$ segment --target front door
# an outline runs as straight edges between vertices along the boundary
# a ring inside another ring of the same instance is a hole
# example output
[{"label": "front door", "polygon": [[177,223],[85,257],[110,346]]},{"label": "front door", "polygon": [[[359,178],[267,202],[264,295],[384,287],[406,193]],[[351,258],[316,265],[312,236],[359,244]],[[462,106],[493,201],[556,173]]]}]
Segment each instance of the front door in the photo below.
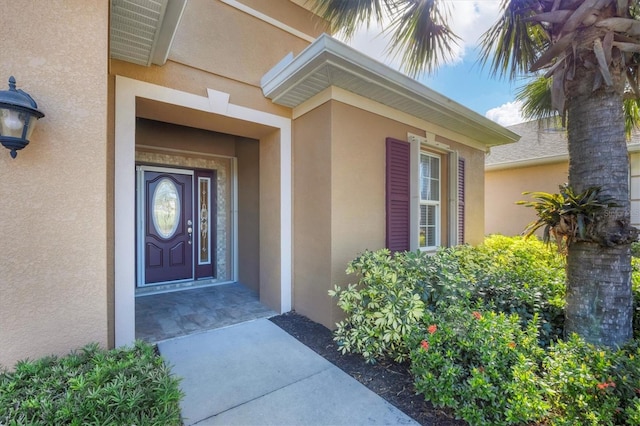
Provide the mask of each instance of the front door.
[{"label": "front door", "polygon": [[193,203],[192,173],[175,173],[145,170],[143,179],[144,191],[144,201],[140,212],[144,211],[144,234],[143,238],[144,278],[140,284],[144,285],[171,281],[193,279]]}]

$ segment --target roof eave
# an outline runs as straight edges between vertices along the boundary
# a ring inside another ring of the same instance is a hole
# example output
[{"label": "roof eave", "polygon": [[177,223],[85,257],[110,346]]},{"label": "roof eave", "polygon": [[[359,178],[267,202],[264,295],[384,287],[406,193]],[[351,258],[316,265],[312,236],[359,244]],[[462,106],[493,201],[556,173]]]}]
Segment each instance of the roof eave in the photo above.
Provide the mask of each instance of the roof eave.
[{"label": "roof eave", "polygon": [[158,5],[159,9],[151,10],[144,1],[136,0],[121,0],[111,2],[110,45],[110,57],[143,66],[158,65],[164,65],[167,61],[171,46],[186,5],[187,0],[159,0]]}]

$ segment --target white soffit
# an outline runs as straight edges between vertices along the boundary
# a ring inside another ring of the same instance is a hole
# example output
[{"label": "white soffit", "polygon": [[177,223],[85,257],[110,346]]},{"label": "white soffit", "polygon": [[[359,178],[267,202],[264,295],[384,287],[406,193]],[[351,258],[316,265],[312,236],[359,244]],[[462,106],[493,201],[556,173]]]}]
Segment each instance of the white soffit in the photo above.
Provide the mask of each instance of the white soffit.
[{"label": "white soffit", "polygon": [[110,58],[117,59],[145,66],[153,64],[162,65],[166,62],[175,33],[186,4],[187,0],[111,0],[110,31]]},{"label": "white soffit", "polygon": [[261,84],[264,95],[277,104],[294,108],[331,86],[335,86],[388,106],[428,122],[433,123],[478,141],[487,146],[493,146],[515,142],[520,138],[517,134],[478,114],[397,71],[373,59],[327,35],[323,34],[295,58],[291,56],[284,59],[262,77]]}]

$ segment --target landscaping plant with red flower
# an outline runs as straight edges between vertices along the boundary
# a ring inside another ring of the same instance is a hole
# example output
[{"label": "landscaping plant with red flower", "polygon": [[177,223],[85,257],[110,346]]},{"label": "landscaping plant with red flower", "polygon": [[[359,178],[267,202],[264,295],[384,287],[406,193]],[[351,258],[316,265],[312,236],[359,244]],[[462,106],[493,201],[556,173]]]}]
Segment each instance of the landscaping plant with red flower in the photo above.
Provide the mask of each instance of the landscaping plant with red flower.
[{"label": "landscaping plant with red flower", "polygon": [[599,383],[597,385],[598,389],[603,390],[609,387],[615,388],[616,385],[615,384],[613,381],[609,380],[610,381]]},{"label": "landscaping plant with red flower", "polygon": [[437,330],[437,326],[433,324],[434,325],[430,325],[427,330],[430,334],[434,334]]},{"label": "landscaping plant with red flower", "polygon": [[429,349],[429,343],[425,340],[424,339],[421,343],[421,349],[422,347],[425,351]]},{"label": "landscaping plant with red flower", "polygon": [[479,320],[482,319],[482,314],[480,312],[474,311],[473,310],[472,315],[473,315],[475,319]]}]

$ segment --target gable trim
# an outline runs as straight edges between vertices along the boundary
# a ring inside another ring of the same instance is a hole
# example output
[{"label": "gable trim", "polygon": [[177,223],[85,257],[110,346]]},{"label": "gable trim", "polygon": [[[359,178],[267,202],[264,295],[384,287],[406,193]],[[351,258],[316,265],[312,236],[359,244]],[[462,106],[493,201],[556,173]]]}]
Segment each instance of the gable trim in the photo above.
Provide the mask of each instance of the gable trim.
[{"label": "gable trim", "polygon": [[315,38],[284,23],[256,10],[236,0],[219,0],[223,3],[275,27],[291,34],[312,44]]},{"label": "gable trim", "polygon": [[446,97],[413,79],[327,35],[323,34],[297,56],[286,64],[280,63],[278,73],[267,72],[260,81],[264,95],[275,103],[292,109],[331,86],[336,86],[370,99],[429,122],[433,122],[474,139],[487,146],[499,145],[514,142],[520,139],[518,135],[481,115]]}]

